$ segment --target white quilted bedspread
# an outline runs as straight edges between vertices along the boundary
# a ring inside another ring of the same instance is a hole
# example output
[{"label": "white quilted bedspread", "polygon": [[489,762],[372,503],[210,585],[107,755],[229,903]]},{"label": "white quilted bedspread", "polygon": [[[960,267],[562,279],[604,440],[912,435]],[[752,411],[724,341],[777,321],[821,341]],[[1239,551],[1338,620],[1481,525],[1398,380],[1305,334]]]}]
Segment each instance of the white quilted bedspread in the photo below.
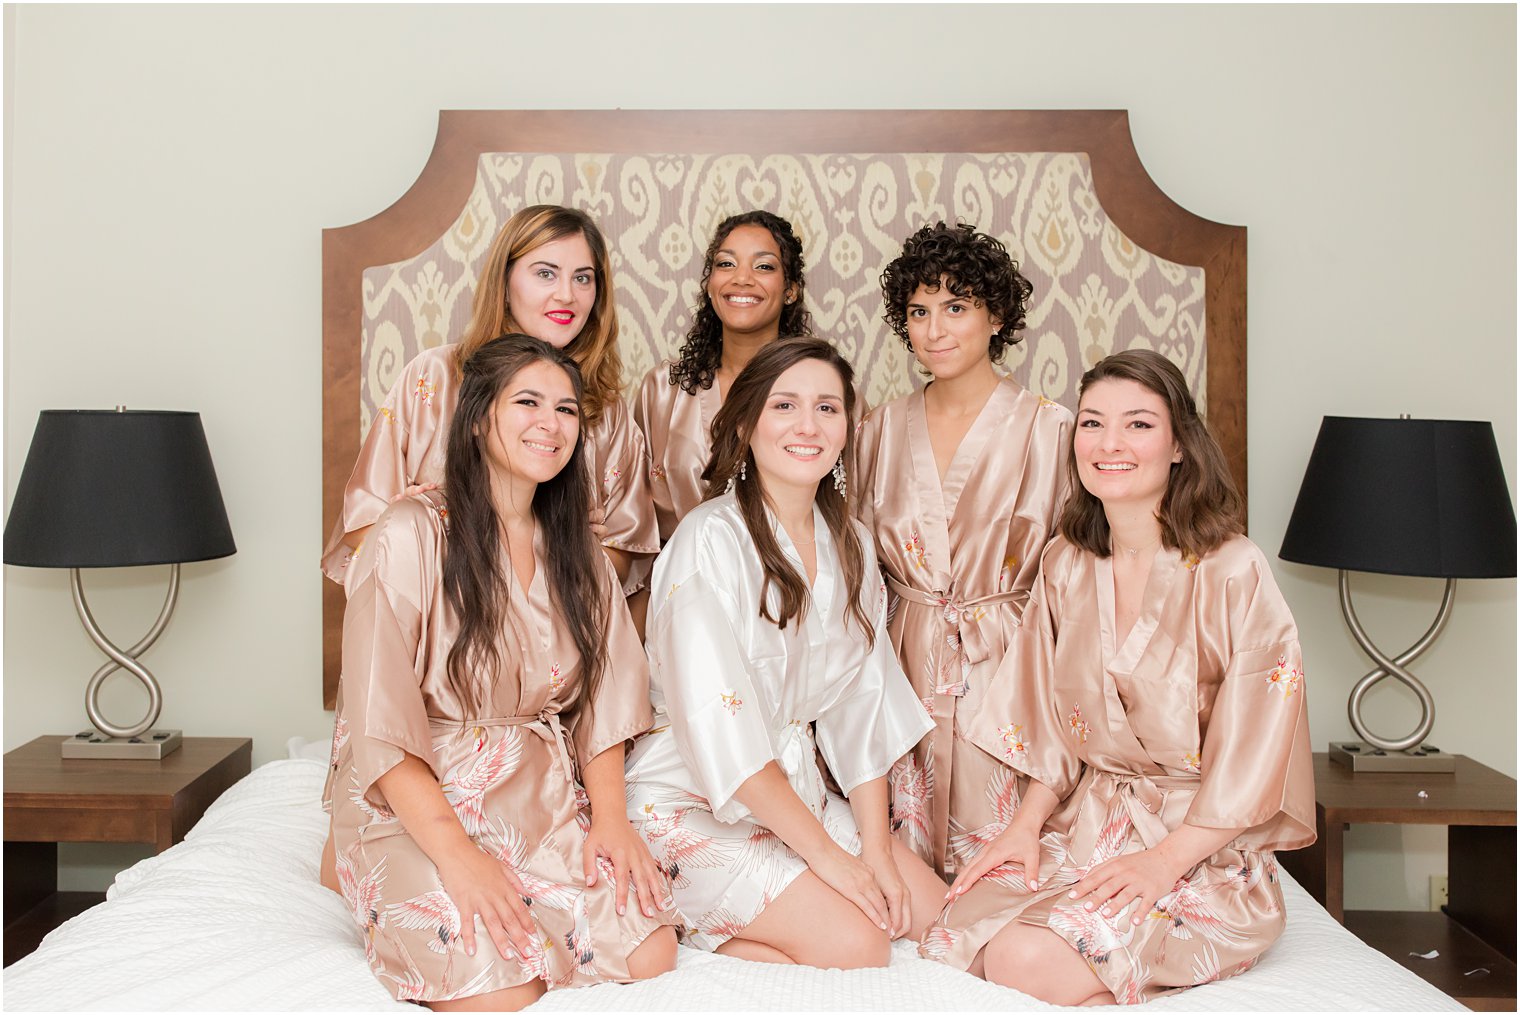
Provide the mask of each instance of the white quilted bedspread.
[{"label": "white quilted bedspread", "polygon": [[[392,1000],[367,967],[360,937],[340,898],[317,885],[316,867],[327,823],[318,801],[326,769],[320,762],[299,758],[265,764],[223,796],[182,843],[119,874],[105,902],[52,932],[37,952],[3,971],[5,1009],[246,1010],[250,1009],[419,1010]],[[899,942],[885,970],[828,971],[752,963],[682,948],[676,971],[649,982],[554,991],[533,1007],[542,1011],[713,1010],[1029,1010],[1053,1007],[915,956],[912,946]],[[1157,1010],[1464,1010],[1456,1002],[1355,939],[1285,876],[1288,930],[1256,969],[1240,977],[1171,995],[1148,1005]]]}]

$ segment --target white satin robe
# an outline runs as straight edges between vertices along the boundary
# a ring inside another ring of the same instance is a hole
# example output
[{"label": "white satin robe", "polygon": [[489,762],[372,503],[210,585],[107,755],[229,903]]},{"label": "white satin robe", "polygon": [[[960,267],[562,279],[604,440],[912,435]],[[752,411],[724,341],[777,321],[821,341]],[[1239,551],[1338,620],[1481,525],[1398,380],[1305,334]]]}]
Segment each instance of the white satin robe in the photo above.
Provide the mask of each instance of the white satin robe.
[{"label": "white satin robe", "polygon": [[[824,764],[845,793],[884,775],[933,725],[904,679],[885,629],[885,592],[875,574],[868,535],[855,523],[865,551],[866,578],[859,595],[876,628],[874,646],[847,612],[842,574],[828,527],[815,508],[817,575],[806,617],[783,630],[759,615],[763,571],[734,497],[725,495],[694,508],[680,523],[655,564],[647,639],[656,727],[635,745],[627,765],[628,815],[672,880],[674,899],[688,926],[689,942],[709,951],[740,932],[807,867],[803,860],[756,820],[734,794],[747,779],[775,760],[800,798],[841,846],[859,853],[858,832],[847,802],[827,788],[819,765]],[[783,552],[801,572],[801,558],[780,525],[771,523]]]}]

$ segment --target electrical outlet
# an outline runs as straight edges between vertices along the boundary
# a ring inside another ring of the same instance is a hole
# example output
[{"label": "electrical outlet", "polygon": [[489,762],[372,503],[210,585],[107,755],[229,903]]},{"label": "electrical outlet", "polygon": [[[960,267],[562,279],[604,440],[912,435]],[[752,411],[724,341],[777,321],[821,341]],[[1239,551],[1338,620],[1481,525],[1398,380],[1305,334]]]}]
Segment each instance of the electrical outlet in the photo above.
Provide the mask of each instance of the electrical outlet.
[{"label": "electrical outlet", "polygon": [[1439,911],[1448,903],[1448,875],[1430,875],[1429,884],[1429,908],[1431,912]]}]

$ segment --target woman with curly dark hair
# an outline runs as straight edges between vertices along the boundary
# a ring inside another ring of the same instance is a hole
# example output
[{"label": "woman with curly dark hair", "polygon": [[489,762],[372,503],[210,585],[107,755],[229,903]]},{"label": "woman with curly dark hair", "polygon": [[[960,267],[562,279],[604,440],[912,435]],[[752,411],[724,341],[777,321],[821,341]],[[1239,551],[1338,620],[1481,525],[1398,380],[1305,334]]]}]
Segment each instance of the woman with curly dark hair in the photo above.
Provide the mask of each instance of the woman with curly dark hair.
[{"label": "woman with curly dark hair", "polygon": [[885,318],[931,378],[926,387],[878,408],[865,419],[858,446],[857,509],[875,538],[877,556],[898,603],[889,630],[912,686],[935,718],[936,728],[892,771],[893,825],[899,835],[942,874],[952,873],[977,851],[985,831],[1017,807],[1018,789],[1011,770],[963,740],[961,730],[978,709],[1018,621],[1065,494],[1063,460],[1073,417],[1064,407],[1025,390],[993,367],[1020,337],[1031,287],[1000,241],[967,225],[935,224],[918,230],[882,275]]},{"label": "woman with curly dark hair", "polygon": [[668,540],[680,519],[703,499],[702,472],[711,454],[710,426],[735,378],[761,348],[780,337],[809,334],[811,319],[804,305],[804,268],[802,244],[789,222],[769,211],[757,210],[730,216],[719,224],[706,251],[695,318],[675,362],[665,361],[648,372],[634,401],[633,414],[649,445],[650,476],[661,542]]}]

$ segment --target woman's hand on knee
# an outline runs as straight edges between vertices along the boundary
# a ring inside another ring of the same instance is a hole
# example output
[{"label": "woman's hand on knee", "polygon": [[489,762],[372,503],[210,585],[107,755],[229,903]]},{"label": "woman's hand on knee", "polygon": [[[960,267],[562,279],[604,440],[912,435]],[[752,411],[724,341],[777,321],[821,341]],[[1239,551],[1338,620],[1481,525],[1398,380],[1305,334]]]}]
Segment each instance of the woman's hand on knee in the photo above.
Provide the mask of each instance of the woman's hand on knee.
[{"label": "woman's hand on knee", "polygon": [[910,892],[892,854],[891,839],[880,846],[863,850],[862,857],[873,873],[876,885],[882,896],[888,910],[888,925],[886,929],[891,939],[895,940],[906,934],[912,923]]},{"label": "woman's hand on knee", "polygon": [[1131,915],[1132,924],[1138,925],[1152,910],[1157,900],[1171,892],[1185,870],[1180,870],[1156,849],[1147,849],[1119,856],[1096,866],[1072,888],[1069,894],[1070,899],[1083,900],[1083,908],[1090,911],[1096,909],[1103,917],[1115,918],[1132,904],[1138,903]]},{"label": "woman's hand on knee", "polygon": [[600,858],[611,864],[618,914],[624,914],[630,883],[634,886],[642,913],[651,917],[667,908],[670,900],[670,889],[665,875],[655,862],[645,842],[622,815],[614,814],[602,819],[593,818],[584,846],[583,859],[587,887],[595,886]]},{"label": "woman's hand on knee", "polygon": [[891,924],[889,907],[877,882],[875,873],[864,860],[837,847],[809,867],[814,874],[837,893],[858,907],[874,926],[887,932]]},{"label": "woman's hand on knee", "polygon": [[997,836],[979,851],[969,864],[960,870],[945,897],[947,901],[953,901],[967,891],[980,879],[1005,864],[1016,867],[1029,891],[1037,891],[1040,854],[1039,828],[1031,822],[1021,822],[1015,819]]},{"label": "woman's hand on knee", "polygon": [[438,871],[446,893],[459,913],[458,935],[468,956],[476,953],[476,917],[503,958],[511,960],[534,953],[538,931],[523,901],[523,885],[506,864],[471,843],[438,863]]}]

